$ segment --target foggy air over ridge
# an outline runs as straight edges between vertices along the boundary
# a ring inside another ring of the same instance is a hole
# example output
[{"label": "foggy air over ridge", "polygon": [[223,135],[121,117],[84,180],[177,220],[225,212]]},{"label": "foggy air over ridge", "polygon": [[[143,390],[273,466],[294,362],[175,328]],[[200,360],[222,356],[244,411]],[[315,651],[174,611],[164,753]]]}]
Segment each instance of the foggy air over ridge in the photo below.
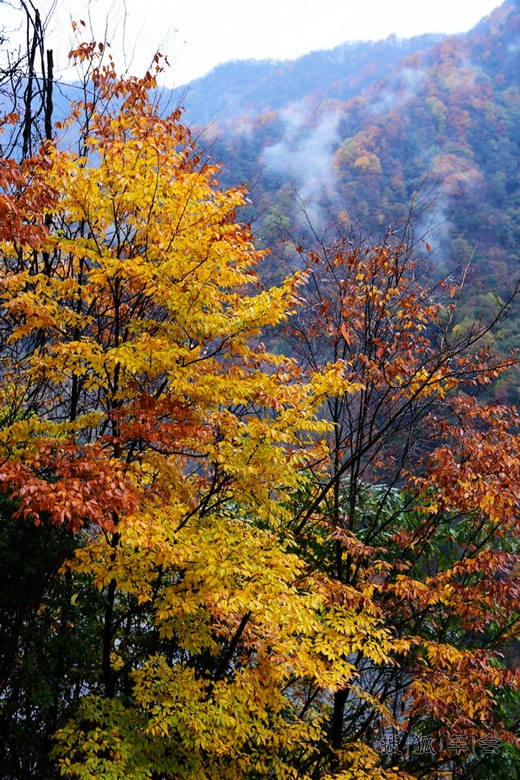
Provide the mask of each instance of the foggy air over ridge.
[{"label": "foggy air over ridge", "polygon": [[[493,0],[475,0],[471,4],[461,0],[440,0],[434,4],[419,4],[410,0],[396,0],[390,4],[382,0],[324,0],[318,6],[315,2],[286,0],[282,3],[270,0],[245,4],[236,0],[224,0],[218,4],[205,0],[195,4],[175,3],[168,7],[160,0],[149,0],[144,7],[138,0],[93,0],[89,2],[45,0],[40,6],[42,17],[47,17],[48,45],[55,50],[56,75],[67,76],[67,53],[73,42],[71,20],[86,22],[86,37],[110,41],[116,61],[137,74],[147,68],[154,53],[159,50],[167,56],[170,66],[163,77],[166,86],[179,86],[204,75],[217,65],[232,60],[255,59],[293,59],[311,51],[330,49],[346,41],[383,39],[393,34],[405,38],[425,33],[458,33],[467,31],[500,4]],[[10,22],[9,7],[2,6],[2,15],[12,40],[23,39],[23,30],[17,33],[15,17]]]}]

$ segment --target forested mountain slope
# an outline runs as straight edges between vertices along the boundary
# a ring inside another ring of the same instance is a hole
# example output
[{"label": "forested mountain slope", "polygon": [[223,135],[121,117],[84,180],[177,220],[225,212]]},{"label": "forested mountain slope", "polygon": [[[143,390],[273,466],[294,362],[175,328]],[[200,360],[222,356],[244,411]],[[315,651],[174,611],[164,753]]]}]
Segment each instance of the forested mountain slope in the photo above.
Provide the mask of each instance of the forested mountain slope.
[{"label": "forested mountain slope", "polygon": [[[293,195],[296,190],[314,225],[321,229],[332,215],[347,229],[360,229],[377,240],[390,224],[401,224],[414,203],[413,224],[417,234],[428,233],[428,242],[435,248],[434,260],[443,274],[471,259],[471,313],[485,313],[493,301],[493,294],[504,295],[511,280],[518,275],[520,255],[520,87],[520,6],[516,0],[508,0],[467,34],[448,37],[422,37],[403,42],[393,38],[377,43],[346,44],[329,52],[317,52],[290,63],[233,63],[220,67],[191,86],[185,98],[187,120],[207,127],[206,136],[216,159],[223,160],[225,183],[246,181],[253,185],[254,216],[261,212],[265,239],[272,247],[274,232],[281,223],[288,232],[297,232],[298,214]],[[502,335],[509,342],[517,340],[511,322]]]},{"label": "forested mountain slope", "polygon": [[348,100],[387,75],[400,59],[415,52],[429,48],[436,42],[442,40],[443,36],[423,35],[408,40],[398,39],[394,35],[383,41],[347,42],[329,51],[312,52],[294,61],[256,60],[234,61],[219,65],[206,76],[192,82],[187,89],[181,88],[174,93],[183,99],[190,120],[205,126],[215,121],[221,126],[233,125],[234,118],[248,116],[253,118],[266,111],[281,109],[288,104],[315,95],[318,100],[324,95],[343,100]]},{"label": "forested mountain slope", "polygon": [[[520,415],[508,397],[520,402],[518,375],[504,385],[505,372],[520,365],[520,357],[487,348],[514,343],[518,318],[505,319],[520,295],[516,257],[518,8],[509,3],[467,36],[402,44],[396,41],[344,49],[351,63],[328,77],[294,64],[298,97],[271,71],[255,114],[252,77],[245,98],[237,84],[217,123],[197,126],[188,94],[189,131],[176,107],[168,114],[158,103],[159,55],[145,76],[119,76],[102,43],[82,42],[71,56],[86,74],[82,89],[53,84],[51,55],[38,70],[35,51],[45,52],[38,10],[23,4],[35,38],[3,85],[14,111],[4,116],[0,173],[0,780],[265,780],[418,780],[435,777],[520,780]],[[465,298],[453,266],[476,255]],[[249,205],[243,188],[225,185],[256,178]],[[297,262],[306,271],[270,285]],[[66,98],[83,96],[61,123]],[[497,299],[512,284],[516,294],[501,306]],[[207,156],[228,162],[222,171]],[[255,234],[244,222],[255,216]]]}]

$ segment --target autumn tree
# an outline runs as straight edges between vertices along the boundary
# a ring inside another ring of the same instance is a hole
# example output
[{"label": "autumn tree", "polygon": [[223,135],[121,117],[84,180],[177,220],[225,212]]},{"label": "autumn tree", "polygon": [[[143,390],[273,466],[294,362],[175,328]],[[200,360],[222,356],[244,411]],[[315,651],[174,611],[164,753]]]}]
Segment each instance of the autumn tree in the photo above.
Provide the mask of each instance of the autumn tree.
[{"label": "autumn tree", "polygon": [[[316,412],[335,387],[350,388],[340,366],[301,377],[295,362],[257,347],[262,329],[285,321],[296,304],[301,274],[268,291],[260,288],[254,268],[264,256],[254,248],[249,227],[236,221],[235,210],[244,204],[244,191],[218,189],[217,169],[199,156],[178,111],[162,118],[154,104],[155,72],[140,79],[119,79],[110,60],[90,71],[96,101],[74,107],[70,123],[89,117],[81,156],[49,142],[25,162],[1,161],[1,257],[0,290],[2,370],[0,450],[0,483],[18,528],[45,528],[68,541],[40,577],[65,582],[58,598],[45,597],[45,608],[63,647],[71,648],[88,635],[86,660],[71,651],[61,667],[61,686],[54,689],[52,723],[58,724],[52,764],[62,775],[77,778],[179,778],[306,777],[322,742],[329,697],[352,681],[355,655],[379,665],[388,661],[397,644],[368,595],[318,570],[293,549],[291,495],[304,493],[311,484],[309,467],[323,459],[322,435],[329,425]],[[378,769],[379,758],[369,746],[354,742],[348,748],[357,776],[395,777]],[[74,55],[89,62],[104,48],[85,43]],[[23,717],[15,705],[9,725],[14,729]]]},{"label": "autumn tree", "polygon": [[[67,689],[81,688],[82,673],[88,674],[93,657],[88,653],[91,633],[87,628],[88,620],[81,621],[84,629],[72,637],[67,629],[70,603],[70,578],[58,575],[59,566],[73,551],[75,544],[72,533],[54,527],[20,523],[13,515],[16,509],[12,502],[1,500],[0,505],[0,745],[2,778],[45,776],[51,771],[48,755],[59,718],[60,701]],[[9,6],[13,26],[26,35],[19,46],[11,39],[12,28],[3,25],[0,43],[0,145],[2,194],[12,189],[16,176],[17,164],[37,150],[43,138],[52,138],[53,86],[53,56],[46,46],[46,22],[35,3],[22,1]],[[23,220],[24,205],[18,203],[15,209],[1,212],[5,227],[12,218]],[[72,683],[65,671],[75,665],[77,673]]]},{"label": "autumn tree", "polygon": [[[178,112],[161,117],[155,103],[156,72],[121,80],[102,45],[83,44],[74,55],[87,64],[88,88],[62,131],[81,140],[79,151],[49,140],[28,160],[0,160],[0,353],[0,479],[6,560],[2,631],[7,640],[0,694],[10,779],[37,771],[74,778],[298,778],[302,780],[426,777],[439,769],[476,777],[488,760],[518,747],[518,672],[502,660],[519,626],[517,516],[519,446],[517,413],[478,394],[512,361],[493,357],[488,336],[508,307],[502,306],[492,321],[455,331],[456,284],[421,284],[411,248],[390,235],[380,246],[323,245],[309,255],[305,269],[273,289],[263,290],[256,270],[265,258],[236,214],[247,198],[243,189],[219,189],[217,168],[198,151]],[[270,327],[285,328],[292,358],[268,352],[261,339]],[[21,756],[15,747],[31,716],[44,721],[37,735]]]},{"label": "autumn tree", "polygon": [[[28,157],[36,150],[43,139],[52,137],[54,72],[53,52],[46,46],[46,20],[42,17],[39,7],[30,0],[21,0],[13,6],[18,13],[19,24],[25,33],[25,42],[21,45],[14,45],[10,40],[8,30],[0,38],[0,94],[2,98],[2,114],[0,121],[4,127],[4,134],[2,140],[2,156],[20,159]],[[5,123],[6,115],[10,121]]]},{"label": "autumn tree", "polygon": [[332,246],[321,245],[307,256],[308,281],[302,294],[305,303],[286,327],[286,339],[302,370],[310,374],[341,368],[348,388],[329,393],[322,411],[333,427],[326,436],[328,456],[313,472],[314,486],[294,506],[293,530],[299,552],[334,580],[354,588],[378,604],[390,631],[407,649],[394,653],[392,663],[375,664],[361,655],[349,658],[357,670],[356,684],[338,688],[331,699],[327,744],[323,753],[337,770],[350,765],[343,752],[353,740],[361,739],[383,754],[386,767],[396,765],[420,778],[448,768],[457,777],[474,777],[500,762],[509,777],[519,744],[518,699],[518,668],[503,661],[519,633],[518,538],[519,440],[517,410],[495,403],[488,389],[499,374],[516,360],[492,354],[490,334],[503,318],[516,295],[516,288],[488,321],[474,322],[464,333],[454,327],[456,304],[462,291],[455,281],[426,284],[426,271],[414,259],[417,248],[391,234],[378,247],[343,239]]}]

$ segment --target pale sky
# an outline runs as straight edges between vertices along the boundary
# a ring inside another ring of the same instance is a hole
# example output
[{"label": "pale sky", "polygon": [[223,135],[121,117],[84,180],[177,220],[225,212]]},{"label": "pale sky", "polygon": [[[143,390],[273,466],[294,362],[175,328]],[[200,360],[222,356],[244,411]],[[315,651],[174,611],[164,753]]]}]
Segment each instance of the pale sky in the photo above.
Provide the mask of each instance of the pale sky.
[{"label": "pale sky", "polygon": [[[116,62],[123,68],[123,58],[131,72],[139,75],[148,65],[154,52],[159,49],[167,55],[170,65],[165,77],[165,84],[178,86],[204,75],[219,63],[237,59],[292,59],[314,50],[331,48],[346,41],[383,39],[394,33],[401,38],[429,32],[455,33],[467,31],[500,4],[500,0],[350,0],[181,0],[89,0],[54,0],[55,7],[48,20],[48,47],[54,49],[57,73],[65,75],[66,55],[72,43],[71,20],[83,20],[93,27],[96,39],[111,39]],[[34,0],[44,17],[53,0]],[[5,27],[8,17],[6,5],[0,4],[1,24]],[[16,6],[18,0],[10,0]]]}]

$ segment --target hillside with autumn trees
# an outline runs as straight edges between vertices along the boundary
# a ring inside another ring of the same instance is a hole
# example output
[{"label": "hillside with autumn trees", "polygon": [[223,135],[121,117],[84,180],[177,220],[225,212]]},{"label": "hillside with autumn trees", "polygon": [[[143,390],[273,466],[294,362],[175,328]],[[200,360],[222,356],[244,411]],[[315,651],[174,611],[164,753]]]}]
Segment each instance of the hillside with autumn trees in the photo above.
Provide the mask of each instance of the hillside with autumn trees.
[{"label": "hillside with autumn trees", "polygon": [[[258,238],[248,222],[256,192],[226,182],[231,176],[186,125],[181,109],[163,113],[156,97],[161,55],[144,76],[120,76],[104,43],[85,42],[81,25],[73,57],[84,77],[67,119],[54,120],[52,60],[34,23],[40,57],[21,64],[1,86],[24,110],[4,113],[0,184],[0,776],[4,780],[262,780],[414,780],[440,778],[520,778],[520,518],[520,424],[517,407],[499,392],[502,377],[514,375],[519,357],[500,336],[517,315],[519,286],[513,262],[483,309],[472,317],[478,281],[446,256],[447,272],[440,272],[440,251],[408,214],[378,236],[351,227],[347,200],[322,231],[324,203],[303,202],[303,231],[294,212],[283,213],[287,240],[264,219]],[[383,149],[352,133],[334,156],[345,186],[371,187],[387,206]],[[463,188],[465,170],[454,167],[455,184]],[[452,51],[454,43],[445,40],[438,51]],[[360,142],[352,166],[347,154]],[[370,170],[376,154],[382,172]]]},{"label": "hillside with autumn trees", "polygon": [[[414,39],[345,44],[329,52],[316,52],[291,63],[231,63],[189,86],[185,99],[187,121],[206,127],[207,142],[213,145],[214,159],[224,161],[226,183],[248,181],[254,195],[251,213],[258,234],[272,250],[282,237],[300,240],[308,216],[317,233],[327,229],[340,234],[359,233],[379,241],[389,226],[402,227],[411,214],[416,237],[424,237],[435,250],[432,260],[441,276],[468,265],[468,297],[460,316],[462,323],[489,314],[496,296],[506,296],[519,264],[520,100],[517,75],[520,69],[520,5],[508,0],[468,33],[451,37],[425,36]],[[292,263],[286,242],[280,244],[270,260],[273,276]],[[496,337],[504,348],[516,347],[519,325],[514,317]],[[511,400],[517,401],[517,377],[501,384]]]}]

